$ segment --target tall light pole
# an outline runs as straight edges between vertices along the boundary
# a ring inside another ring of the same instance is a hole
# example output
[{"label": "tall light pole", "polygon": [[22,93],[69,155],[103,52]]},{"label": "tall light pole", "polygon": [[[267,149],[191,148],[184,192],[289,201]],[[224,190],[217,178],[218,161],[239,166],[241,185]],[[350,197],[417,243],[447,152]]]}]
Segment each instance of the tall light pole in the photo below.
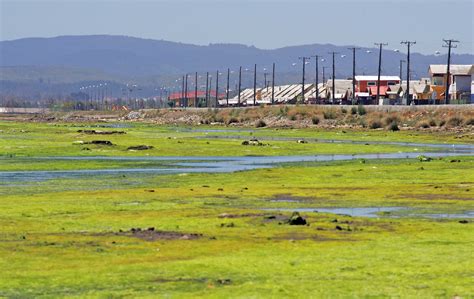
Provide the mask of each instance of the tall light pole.
[{"label": "tall light pole", "polygon": [[187,107],[188,103],[188,74],[186,74],[185,77],[185,92],[184,103],[184,107]]},{"label": "tall light pole", "polygon": [[273,106],[274,104],[274,94],[275,78],[275,63],[273,63],[272,68],[272,91],[271,102]]},{"label": "tall light pole", "polygon": [[183,100],[184,102],[185,92],[185,76],[183,76],[182,79],[182,95],[180,103],[180,106],[183,106],[184,105]]},{"label": "tall light pole", "polygon": [[228,68],[227,72],[227,76],[226,93],[226,105],[228,108],[229,104],[229,88],[230,72],[230,68]]},{"label": "tall light pole", "polygon": [[[409,104],[410,88],[409,90],[410,78],[410,49],[412,44],[416,44],[416,41],[402,41],[401,44],[406,44],[407,46],[407,105]],[[411,103],[414,103],[414,100],[412,99]]]},{"label": "tall light pole", "polygon": [[255,64],[254,67],[254,81],[253,92],[254,90],[253,95],[253,104],[255,107],[256,103],[256,78],[257,64]]},{"label": "tall light pole", "polygon": [[334,52],[329,52],[329,54],[332,54],[332,93],[332,104],[336,103],[335,102],[335,54],[338,54],[338,52],[336,52],[332,51]]},{"label": "tall light pole", "polygon": [[304,84],[305,86],[305,70],[306,60],[309,60],[310,58],[311,57],[307,57],[303,56],[304,57],[299,57],[300,60],[302,60],[302,94],[301,92],[302,100],[303,104],[305,99],[304,97],[305,89]]},{"label": "tall light pole", "polygon": [[451,53],[451,49],[453,48],[457,48],[457,46],[452,44],[455,43],[459,43],[459,41],[452,39],[443,39],[443,40],[445,43],[446,44],[442,46],[444,47],[448,47],[448,57],[447,66],[446,79],[445,98],[445,104],[448,104],[449,98],[450,75],[450,71]]},{"label": "tall light pole", "polygon": [[218,97],[219,81],[219,70],[217,70],[216,75],[216,97],[215,108],[218,108]]},{"label": "tall light pole", "polygon": [[206,107],[208,106],[208,102],[209,98],[208,99],[209,87],[209,72],[206,72],[206,82],[205,99],[205,103]]},{"label": "tall light pole", "polygon": [[399,71],[400,81],[400,85],[402,81],[402,73],[403,67],[403,63],[407,61],[401,59],[400,62]]},{"label": "tall light pole", "polygon": [[198,74],[199,73],[195,72],[195,84],[194,101],[194,106],[196,109],[197,105],[198,99],[197,101],[198,95]]},{"label": "tall light pole", "polygon": [[378,70],[377,89],[376,100],[376,104],[380,103],[379,102],[380,94],[380,79],[381,73],[382,55],[382,47],[385,45],[389,45],[386,43],[375,43],[376,46],[379,46],[379,59]]},{"label": "tall light pole", "polygon": [[356,47],[351,47],[350,50],[352,50],[353,57],[352,80],[352,103],[354,106],[355,100],[355,94],[356,94],[355,90],[356,78],[355,80],[356,72],[356,50],[357,50],[361,49]]},{"label": "tall light pole", "polygon": [[242,66],[240,66],[239,68],[239,72],[238,89],[238,106],[242,105],[241,104],[241,80],[242,70]]}]

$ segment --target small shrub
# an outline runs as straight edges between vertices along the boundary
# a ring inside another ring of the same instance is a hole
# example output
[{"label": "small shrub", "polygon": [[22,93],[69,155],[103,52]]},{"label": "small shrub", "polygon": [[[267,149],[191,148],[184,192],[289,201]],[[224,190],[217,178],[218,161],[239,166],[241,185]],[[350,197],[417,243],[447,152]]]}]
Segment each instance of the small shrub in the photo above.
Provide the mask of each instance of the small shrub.
[{"label": "small shrub", "polygon": [[320,120],[318,117],[314,116],[312,118],[312,123],[315,125],[319,124]]},{"label": "small shrub", "polygon": [[292,121],[295,121],[297,119],[296,115],[291,115],[289,119]]},{"label": "small shrub", "polygon": [[463,121],[461,118],[455,116],[448,119],[447,124],[450,127],[457,127],[462,125]]},{"label": "small shrub", "polygon": [[336,116],[333,110],[327,110],[323,111],[324,120],[325,119],[336,119]]},{"label": "small shrub", "polygon": [[365,107],[362,105],[358,105],[358,114],[361,115],[365,115],[367,113]]},{"label": "small shrub", "polygon": [[257,121],[256,126],[257,128],[266,127],[266,123],[262,120],[261,119]]},{"label": "small shrub", "polygon": [[436,123],[434,119],[430,119],[428,123],[431,127],[435,127],[436,125]]},{"label": "small shrub", "polygon": [[356,107],[352,107],[351,110],[351,114],[353,115],[357,114],[357,108]]},{"label": "small shrub", "polygon": [[417,127],[420,128],[428,128],[430,127],[429,123],[425,122],[421,122],[417,124]]},{"label": "small shrub", "polygon": [[468,126],[474,126],[474,118],[469,118],[471,119],[467,119],[465,122],[465,125]]},{"label": "small shrub", "polygon": [[341,108],[341,113],[346,114],[347,113],[347,109],[346,109],[342,107]]},{"label": "small shrub", "polygon": [[446,122],[444,119],[440,121],[438,125],[439,127],[443,127],[446,123]]},{"label": "small shrub", "polygon": [[378,120],[374,120],[370,122],[369,127],[371,129],[377,129],[382,127],[382,123]]},{"label": "small shrub", "polygon": [[393,123],[397,123],[398,125],[399,119],[397,116],[387,116],[384,120],[385,125],[389,126]]},{"label": "small shrub", "polygon": [[394,121],[393,123],[392,121],[392,123],[388,125],[387,129],[391,131],[398,131],[400,130],[398,126],[398,123]]},{"label": "small shrub", "polygon": [[238,123],[239,121],[237,118],[233,117],[232,117],[227,121],[227,125],[234,123]]}]

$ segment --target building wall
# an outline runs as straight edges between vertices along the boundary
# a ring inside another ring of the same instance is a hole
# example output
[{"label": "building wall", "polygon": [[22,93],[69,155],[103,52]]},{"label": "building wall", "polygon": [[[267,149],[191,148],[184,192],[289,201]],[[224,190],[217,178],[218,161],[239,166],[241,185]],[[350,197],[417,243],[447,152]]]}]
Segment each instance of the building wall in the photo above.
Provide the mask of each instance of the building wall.
[{"label": "building wall", "polygon": [[[377,80],[373,81],[362,80],[360,81],[356,81],[356,91],[359,92],[368,92],[368,82],[376,82],[374,83],[377,84]],[[388,83],[389,81],[385,80],[381,80],[380,82],[380,86],[388,86]],[[400,84],[400,81],[398,80],[389,80],[391,81],[390,82],[394,82],[396,84]]]},{"label": "building wall", "polygon": [[456,84],[456,92],[470,92],[471,90],[471,76],[454,76],[454,81]]}]

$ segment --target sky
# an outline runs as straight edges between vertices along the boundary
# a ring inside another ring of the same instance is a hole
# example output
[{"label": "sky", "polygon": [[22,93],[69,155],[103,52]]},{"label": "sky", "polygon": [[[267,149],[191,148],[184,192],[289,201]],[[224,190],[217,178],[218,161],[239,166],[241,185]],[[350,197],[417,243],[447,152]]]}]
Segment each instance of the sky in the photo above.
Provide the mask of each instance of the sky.
[{"label": "sky", "polygon": [[98,0],[0,0],[0,40],[10,40],[28,37],[52,37],[62,35],[83,35],[100,34],[123,35],[204,45],[211,43],[238,43],[268,49],[315,43],[371,47],[376,42],[386,42],[391,49],[405,49],[399,42],[405,40],[417,41],[411,51],[429,54],[439,51],[444,54],[447,49],[442,47],[444,39],[455,39],[461,41],[453,52],[474,54],[474,0],[283,0]]}]

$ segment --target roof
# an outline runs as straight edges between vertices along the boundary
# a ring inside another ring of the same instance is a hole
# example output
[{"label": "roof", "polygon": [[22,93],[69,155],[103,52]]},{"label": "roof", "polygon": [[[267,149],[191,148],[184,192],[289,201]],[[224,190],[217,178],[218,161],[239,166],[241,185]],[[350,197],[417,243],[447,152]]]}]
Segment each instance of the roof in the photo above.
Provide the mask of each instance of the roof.
[{"label": "roof", "polygon": [[[358,81],[376,81],[378,80],[378,76],[374,75],[358,75],[360,76],[355,76],[355,80]],[[380,76],[380,80],[383,81],[400,81],[400,77],[398,76]]]},{"label": "roof", "polygon": [[[453,75],[472,75],[474,72],[474,65],[472,64],[469,64],[465,65],[450,65],[450,74]],[[430,65],[429,69],[429,73],[432,74],[446,74],[447,69],[447,65]]]}]

